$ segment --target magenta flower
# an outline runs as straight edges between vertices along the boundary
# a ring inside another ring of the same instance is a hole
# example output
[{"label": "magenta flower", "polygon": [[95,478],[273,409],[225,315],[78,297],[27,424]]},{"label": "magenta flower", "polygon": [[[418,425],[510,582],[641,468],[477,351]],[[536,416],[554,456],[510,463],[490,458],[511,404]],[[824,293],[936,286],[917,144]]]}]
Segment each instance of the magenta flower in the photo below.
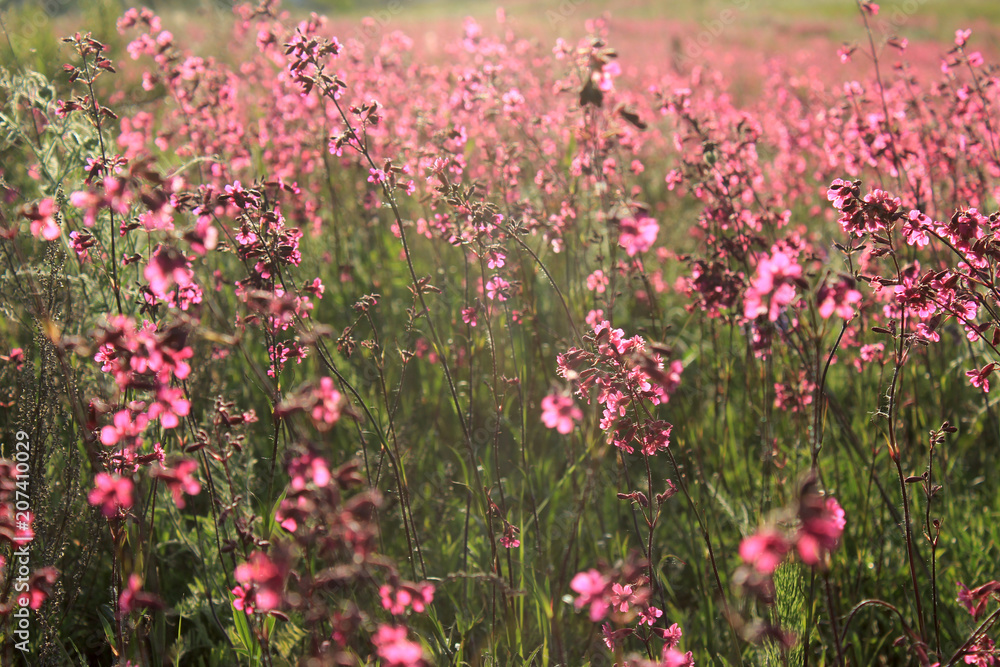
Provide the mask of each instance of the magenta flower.
[{"label": "magenta flower", "polygon": [[248,615],[252,615],[255,611],[252,598],[242,586],[237,585],[231,591],[235,598],[232,603],[237,610],[241,610]]},{"label": "magenta flower", "polygon": [[988,393],[990,388],[988,379],[996,367],[996,362],[991,362],[981,369],[966,371],[966,376],[969,377],[971,383],[974,387],[981,388],[984,393]]},{"label": "magenta flower", "polygon": [[117,515],[120,509],[130,509],[133,504],[133,485],[131,479],[102,472],[95,477],[95,487],[88,496],[88,502],[92,505],[101,506],[103,515],[107,518],[111,518]]},{"label": "magenta flower", "polygon": [[379,590],[382,606],[392,614],[397,615],[403,614],[407,608],[412,608],[414,612],[421,613],[425,611],[427,606],[432,603],[435,590],[434,586],[428,583],[419,584],[412,584],[404,582],[395,587],[388,585],[381,586]]},{"label": "magenta flower", "polygon": [[59,572],[56,568],[49,566],[34,571],[31,576],[28,583],[29,593],[29,607],[34,610],[38,610],[50,595],[52,586],[59,577]]},{"label": "magenta flower", "polygon": [[602,270],[599,269],[588,275],[586,283],[588,290],[601,294],[605,293],[609,280]]},{"label": "magenta flower", "polygon": [[549,428],[553,428],[563,435],[569,434],[574,429],[574,422],[582,420],[584,414],[575,404],[571,397],[558,394],[551,394],[542,399],[541,405],[542,409],[542,421]]},{"label": "magenta flower", "polygon": [[199,467],[196,460],[187,459],[179,462],[173,469],[156,466],[151,470],[150,476],[163,480],[171,492],[175,503],[179,509],[185,508],[184,494],[197,495],[201,489],[201,484],[190,474]]},{"label": "magenta flower", "polygon": [[804,496],[800,510],[801,526],[796,537],[796,547],[803,562],[809,565],[817,565],[824,553],[832,551],[837,545],[846,525],[845,512],[833,497],[824,498],[813,495],[812,499]]},{"label": "magenta flower", "polygon": [[[268,611],[276,608],[281,604],[284,581],[284,574],[274,562],[263,552],[258,551],[251,554],[248,561],[237,566],[234,572],[234,578],[243,585],[243,606],[255,610]],[[240,597],[234,588],[233,594]]]},{"label": "magenta flower", "polygon": [[144,413],[137,415],[133,421],[129,411],[123,410],[116,413],[113,419],[113,425],[104,426],[101,432],[101,442],[107,446],[113,446],[123,440],[132,441],[140,445],[138,438],[148,425],[149,417]]},{"label": "magenta flower", "polygon": [[315,403],[311,412],[312,418],[318,429],[325,431],[338,421],[341,415],[342,395],[334,388],[332,379],[324,376],[313,392]]},{"label": "magenta flower", "polygon": [[570,584],[570,588],[578,594],[574,604],[577,609],[581,609],[586,606],[590,606],[590,621],[597,622],[604,618],[611,606],[607,596],[609,585],[608,581],[597,569],[591,569],[585,572],[577,573]]},{"label": "magenta flower", "polygon": [[511,549],[519,547],[521,543],[518,537],[519,531],[520,529],[506,521],[504,534],[499,541],[501,545],[506,548]]},{"label": "magenta flower", "polygon": [[387,625],[380,625],[371,641],[375,645],[377,654],[383,661],[384,667],[419,667],[424,665],[423,654],[420,644],[407,639],[407,629],[403,627],[398,627]]},{"label": "magenta flower", "polygon": [[20,371],[23,367],[25,359],[25,355],[23,349],[18,347],[11,349],[9,355],[0,355],[0,361],[7,361],[16,365],[15,366],[16,370]]},{"label": "magenta flower", "polygon": [[156,402],[151,404],[148,413],[150,419],[160,418],[161,425],[166,429],[176,428],[179,424],[179,417],[188,416],[190,408],[190,402],[183,397],[183,389],[161,386],[157,391]]},{"label": "magenta flower", "polygon": [[49,197],[29,207],[25,206],[21,209],[21,213],[30,220],[30,226],[31,234],[36,238],[40,237],[47,241],[52,241],[60,237],[61,231],[54,218],[56,207],[55,202]]},{"label": "magenta flower", "polygon": [[302,491],[311,480],[318,488],[325,488],[330,482],[332,478],[326,461],[320,457],[314,456],[309,452],[292,460],[288,467],[288,472],[291,477],[290,488],[294,491]]},{"label": "magenta flower", "polygon": [[192,283],[193,272],[187,259],[182,253],[170,247],[161,245],[154,254],[144,270],[144,277],[150,284],[150,289],[158,298],[167,299],[167,293],[174,284],[184,288]]},{"label": "magenta flower", "polygon": [[610,598],[612,608],[623,613],[629,611],[629,605],[635,601],[632,586],[628,585],[623,586],[617,583],[613,583]]},{"label": "magenta flower", "polygon": [[796,296],[795,283],[802,275],[802,267],[790,256],[782,250],[775,250],[771,256],[763,255],[758,264],[756,273],[745,295],[745,317],[752,319],[766,313],[771,322],[777,321],[782,310],[794,301]]},{"label": "magenta flower", "polygon": [[626,218],[620,222],[619,245],[624,248],[630,257],[649,250],[655,242],[659,231],[659,224],[651,216],[639,215],[635,218]]},{"label": "magenta flower", "polygon": [[782,534],[772,528],[765,528],[760,530],[754,535],[743,540],[740,545],[739,552],[742,559],[749,565],[753,566],[755,570],[762,574],[771,575],[790,550],[791,546]]},{"label": "magenta flower", "polygon": [[486,283],[487,297],[492,300],[506,301],[509,297],[509,293],[510,283],[499,276],[494,276]]},{"label": "magenta flower", "polygon": [[122,614],[126,614],[132,611],[147,608],[162,608],[162,603],[155,595],[142,591],[142,580],[138,574],[131,574],[127,586],[121,593],[119,599],[119,609]]}]

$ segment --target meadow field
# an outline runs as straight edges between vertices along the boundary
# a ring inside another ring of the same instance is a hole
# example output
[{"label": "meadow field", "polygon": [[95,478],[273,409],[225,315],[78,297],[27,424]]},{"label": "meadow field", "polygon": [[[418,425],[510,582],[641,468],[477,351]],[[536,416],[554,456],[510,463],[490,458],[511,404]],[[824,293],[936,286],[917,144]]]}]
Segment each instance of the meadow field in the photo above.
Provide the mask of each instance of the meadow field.
[{"label": "meadow field", "polygon": [[618,2],[590,0],[307,2],[44,0],[3,6],[0,58],[0,666],[552,666],[579,667],[1000,665],[1000,404],[1000,126],[1000,5],[982,0]]}]

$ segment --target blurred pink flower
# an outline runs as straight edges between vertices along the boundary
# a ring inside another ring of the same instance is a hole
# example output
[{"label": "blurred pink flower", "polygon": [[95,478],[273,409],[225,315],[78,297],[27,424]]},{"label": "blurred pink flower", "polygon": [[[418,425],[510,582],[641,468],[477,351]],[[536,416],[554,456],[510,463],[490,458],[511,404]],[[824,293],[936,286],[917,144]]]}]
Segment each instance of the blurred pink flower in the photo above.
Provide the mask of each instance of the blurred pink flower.
[{"label": "blurred pink flower", "polygon": [[563,435],[569,434],[574,429],[574,422],[582,420],[584,414],[575,404],[571,397],[558,394],[551,394],[542,399],[541,405],[542,409],[542,422],[549,428],[553,428]]}]

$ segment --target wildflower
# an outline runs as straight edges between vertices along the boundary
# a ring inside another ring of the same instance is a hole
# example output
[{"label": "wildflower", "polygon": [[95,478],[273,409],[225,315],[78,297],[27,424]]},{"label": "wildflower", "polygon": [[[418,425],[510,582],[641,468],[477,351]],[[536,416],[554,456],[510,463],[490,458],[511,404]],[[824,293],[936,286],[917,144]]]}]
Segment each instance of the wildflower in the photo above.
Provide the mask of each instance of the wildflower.
[{"label": "wildflower", "polygon": [[509,293],[510,283],[499,276],[494,276],[486,283],[487,297],[492,300],[506,301],[509,297]]},{"label": "wildflower", "polygon": [[978,618],[985,610],[991,597],[996,597],[1000,592],[1000,582],[994,580],[970,590],[961,582],[956,582],[959,590],[957,600],[974,619]]},{"label": "wildflower", "polygon": [[980,369],[975,369],[965,372],[966,376],[969,377],[971,383],[974,387],[981,388],[984,393],[988,393],[990,388],[988,379],[996,367],[996,362],[992,362]]},{"label": "wildflower", "polygon": [[599,269],[588,275],[586,283],[588,290],[601,294],[605,293],[609,280],[602,270]]},{"label": "wildflower", "polygon": [[635,599],[632,586],[628,585],[623,586],[617,583],[613,583],[610,598],[612,607],[615,611],[619,611],[623,613],[628,612],[630,603],[634,603]]},{"label": "wildflower", "polygon": [[343,396],[334,388],[332,379],[328,377],[322,377],[318,385],[313,391],[313,397],[315,401],[311,413],[312,420],[320,430],[327,430],[338,421],[341,415],[341,406],[343,402]]},{"label": "wildflower", "polygon": [[253,604],[253,599],[249,595],[249,591],[242,586],[238,585],[233,588],[231,592],[235,597],[231,604],[238,610],[244,611],[247,615],[252,615],[255,611]]},{"label": "wildflower", "polygon": [[133,421],[129,410],[123,410],[116,413],[113,419],[113,425],[104,426],[101,432],[101,442],[107,446],[113,446],[124,440],[138,444],[142,444],[139,437],[148,424],[149,418],[145,413],[138,414]]},{"label": "wildflower", "polygon": [[154,595],[143,591],[141,587],[142,585],[142,579],[136,574],[130,575],[127,587],[121,593],[119,599],[119,608],[122,614],[126,614],[132,611],[147,608],[159,609],[163,606],[159,599]]},{"label": "wildflower", "polygon": [[796,547],[801,558],[807,565],[817,565],[824,553],[832,551],[837,545],[846,524],[845,512],[833,497],[824,498],[810,489],[814,482],[808,482],[800,500],[799,516],[802,522],[796,537]]},{"label": "wildflower", "polygon": [[517,536],[519,532],[519,528],[511,523],[505,521],[505,527],[504,534],[499,541],[501,545],[506,548],[511,549],[519,547],[521,543],[519,538]]},{"label": "wildflower", "polygon": [[762,574],[768,575],[772,574],[791,548],[791,546],[782,534],[771,528],[766,528],[759,531],[754,535],[745,539],[741,542],[739,550],[740,556],[746,563]]},{"label": "wildflower", "polygon": [[184,494],[193,495],[200,493],[201,485],[190,473],[198,468],[198,463],[190,458],[181,461],[172,469],[155,466],[150,473],[152,477],[163,480],[171,492],[175,503],[179,509],[185,508]]},{"label": "wildflower", "polygon": [[290,486],[293,491],[302,491],[311,480],[317,488],[325,488],[330,482],[332,478],[325,459],[307,453],[292,460],[288,467],[288,471],[291,478]]},{"label": "wildflower", "polygon": [[265,611],[277,608],[281,603],[284,580],[284,574],[274,562],[263,552],[257,551],[250,555],[248,561],[237,566],[234,572],[234,578],[242,584],[244,608],[249,604],[251,609]]},{"label": "wildflower", "polygon": [[174,283],[181,287],[185,287],[191,284],[194,274],[186,257],[175,249],[161,245],[154,254],[144,271],[144,277],[150,284],[151,291],[159,298],[166,299],[168,291]]},{"label": "wildflower", "polygon": [[95,478],[95,486],[88,496],[88,502],[93,506],[101,505],[103,515],[107,518],[111,518],[117,515],[120,509],[130,509],[133,504],[133,482],[128,478],[101,472]]},{"label": "wildflower", "polygon": [[745,315],[749,320],[766,313],[770,322],[775,322],[784,308],[793,302],[796,296],[795,285],[802,275],[802,267],[788,254],[781,250],[776,250],[769,256],[764,254],[758,264],[756,273],[745,295]]},{"label": "wildflower", "polygon": [[542,399],[542,420],[546,427],[556,429],[560,434],[567,435],[574,429],[574,422],[582,420],[584,414],[575,404],[571,397],[563,395],[551,394]]},{"label": "wildflower", "polygon": [[59,572],[56,568],[49,566],[37,570],[33,572],[28,582],[29,594],[29,607],[34,610],[39,609],[50,594],[52,586],[58,578]]},{"label": "wildflower", "polygon": [[397,615],[403,614],[411,606],[414,612],[422,613],[433,600],[435,589],[433,585],[426,583],[417,585],[404,582],[398,586],[382,585],[379,590],[382,606],[392,614]]},{"label": "wildflower", "polygon": [[36,238],[40,237],[47,241],[52,241],[60,236],[61,230],[54,218],[56,207],[55,202],[50,198],[46,198],[30,207],[26,206],[21,208],[21,213],[30,220],[30,226],[31,234]]},{"label": "wildflower", "polygon": [[407,639],[407,628],[387,625],[380,625],[371,641],[375,645],[377,654],[383,661],[384,667],[417,667],[425,664],[423,657],[423,652],[420,644]]},{"label": "wildflower", "polygon": [[151,404],[148,413],[150,419],[160,418],[161,425],[166,429],[176,428],[179,424],[179,417],[188,416],[190,408],[190,402],[183,397],[184,391],[180,388],[161,386],[157,390],[155,402]]},{"label": "wildflower", "polygon": [[659,231],[659,224],[651,217],[637,214],[636,218],[626,218],[619,223],[620,228],[619,245],[624,248],[630,257],[649,250],[655,242]]},{"label": "wildflower", "polygon": [[591,621],[596,622],[604,618],[611,605],[607,599],[609,583],[605,577],[596,569],[591,569],[585,572],[578,573],[571,581],[570,588],[578,594],[574,604],[577,609],[581,609],[586,606],[590,606],[589,614]]}]

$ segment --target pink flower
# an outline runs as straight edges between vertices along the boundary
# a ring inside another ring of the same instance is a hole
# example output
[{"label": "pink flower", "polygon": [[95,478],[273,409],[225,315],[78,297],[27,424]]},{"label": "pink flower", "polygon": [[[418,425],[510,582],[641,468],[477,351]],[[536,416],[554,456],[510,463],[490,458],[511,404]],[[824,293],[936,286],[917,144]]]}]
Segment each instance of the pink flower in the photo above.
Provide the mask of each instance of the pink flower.
[{"label": "pink flower", "polygon": [[37,570],[33,572],[28,582],[29,594],[29,607],[34,610],[39,609],[51,593],[51,588],[59,576],[59,571],[54,567],[49,566]]},{"label": "pink flower", "polygon": [[125,509],[131,508],[133,504],[133,485],[130,479],[101,472],[95,478],[95,487],[88,496],[88,502],[93,506],[101,505],[103,515],[107,518],[111,518],[117,515],[120,508]]},{"label": "pink flower", "polygon": [[575,404],[571,397],[557,394],[551,394],[542,399],[541,405],[542,409],[542,421],[549,428],[555,428],[560,434],[567,435],[574,429],[574,422],[582,420],[584,414]]},{"label": "pink flower", "polygon": [[128,410],[123,410],[116,413],[113,419],[113,425],[104,426],[101,432],[101,442],[107,446],[112,446],[123,440],[131,440],[139,444],[138,436],[143,432],[148,424],[149,418],[144,412],[136,416],[134,422]]},{"label": "pink flower", "polygon": [[490,250],[488,253],[488,260],[487,264],[490,269],[497,269],[502,268],[505,264],[505,259],[506,257],[505,253],[499,250]]},{"label": "pink flower", "polygon": [[519,529],[509,522],[505,524],[505,531],[503,536],[499,541],[501,545],[506,548],[511,549],[519,547],[521,543],[517,536],[519,533]]},{"label": "pink flower", "polygon": [[152,477],[163,480],[171,492],[175,503],[179,509],[185,508],[184,494],[197,495],[201,489],[201,484],[190,474],[199,466],[195,460],[187,459],[179,462],[173,469],[165,468],[158,466],[154,467],[150,473]]},{"label": "pink flower", "polygon": [[585,606],[590,605],[590,620],[596,622],[604,618],[611,605],[607,599],[609,582],[596,568],[576,574],[570,584],[570,588],[578,594],[574,604],[577,609],[581,609]]},{"label": "pink flower", "polygon": [[665,648],[661,664],[664,667],[692,667],[694,663],[692,652],[683,653],[673,648]]},{"label": "pink flower", "polygon": [[[265,612],[278,607],[281,603],[284,580],[284,573],[262,552],[258,551],[251,554],[247,562],[241,564],[234,570],[234,578],[243,585],[243,605],[253,610],[259,609]],[[240,597],[234,588],[233,594]]]},{"label": "pink flower", "polygon": [[659,224],[652,218],[644,215],[640,215],[635,218],[626,218],[620,222],[619,245],[624,248],[630,257],[649,250],[655,242],[659,231]]},{"label": "pink flower", "polygon": [[677,647],[683,634],[681,627],[677,623],[673,623],[670,628],[654,628],[653,631],[655,633],[663,639],[665,643],[664,649],[672,649]]},{"label": "pink flower", "polygon": [[955,44],[960,47],[964,46],[967,41],[971,35],[972,32],[971,29],[959,29],[955,31]]},{"label": "pink flower", "polygon": [[997,658],[998,654],[995,648],[995,644],[993,640],[988,637],[983,636],[974,644],[969,649],[967,653],[963,656],[963,660],[966,664],[975,665],[978,667],[992,667],[998,664]]},{"label": "pink flower", "polygon": [[605,293],[609,280],[602,270],[598,269],[592,273],[587,278],[587,288],[599,294]]},{"label": "pink flower", "polygon": [[432,603],[435,590],[434,586],[428,583],[420,584],[410,584],[405,582],[396,587],[385,585],[381,586],[379,591],[383,608],[387,610],[394,615],[399,615],[404,613],[411,606],[414,612],[421,613],[425,611],[427,605]]},{"label": "pink flower", "polygon": [[477,308],[473,306],[473,307],[464,308],[462,311],[462,321],[471,327],[477,326]]},{"label": "pink flower", "polygon": [[773,529],[766,528],[759,531],[754,535],[743,540],[740,545],[739,552],[742,559],[756,570],[762,574],[771,575],[791,548],[791,546],[782,534]]},{"label": "pink flower", "polygon": [[121,593],[119,599],[119,608],[122,614],[130,613],[131,611],[146,608],[161,608],[162,604],[156,595],[142,591],[142,579],[136,574],[130,575],[127,587]]},{"label": "pink flower", "polygon": [[996,596],[1000,591],[1000,582],[994,580],[970,590],[961,582],[956,582],[959,590],[957,600],[973,617],[973,620],[977,618],[985,611],[991,596]]},{"label": "pink flower", "polygon": [[967,371],[965,373],[974,387],[981,388],[984,393],[988,393],[990,388],[988,379],[996,367],[996,362],[992,362],[980,369]]},{"label": "pink flower", "polygon": [[334,388],[332,379],[324,376],[312,393],[315,401],[310,415],[318,428],[323,431],[327,430],[338,421],[341,415],[342,395]]},{"label": "pink flower", "polygon": [[602,626],[603,641],[610,651],[615,651],[625,637],[629,636],[634,633],[634,629],[626,627],[613,630],[610,623],[603,623]]},{"label": "pink flower", "polygon": [[288,467],[288,471],[291,478],[290,486],[293,491],[302,491],[311,480],[318,488],[325,488],[330,482],[332,478],[326,461],[320,457],[307,453],[292,460]]},{"label": "pink flower", "polygon": [[801,500],[799,514],[802,524],[796,537],[796,546],[802,561],[809,565],[818,565],[824,552],[830,552],[836,547],[846,525],[845,512],[833,497],[822,498],[816,494],[806,493]]},{"label": "pink flower", "polygon": [[377,654],[384,662],[385,667],[418,667],[424,665],[423,654],[420,644],[407,639],[407,629],[403,627],[398,627],[387,625],[380,625],[371,641],[375,645]]},{"label": "pink flower", "polygon": [[89,190],[87,191],[76,191],[71,194],[69,200],[72,205],[77,208],[85,209],[84,220],[85,226],[90,227],[94,226],[99,209],[104,205],[104,199],[95,192]]},{"label": "pink flower", "polygon": [[486,283],[487,297],[492,300],[506,301],[509,297],[510,283],[499,276],[494,276]]},{"label": "pink flower", "polygon": [[162,386],[157,389],[156,403],[151,404],[148,414],[150,419],[160,418],[161,425],[166,429],[176,428],[179,424],[179,417],[188,416],[190,408],[190,402],[183,398],[183,389]]},{"label": "pink flower", "polygon": [[645,624],[650,626],[654,625],[657,619],[663,616],[663,611],[654,606],[649,606],[645,608],[641,608],[638,610],[639,616],[639,624]]},{"label": "pink flower", "polygon": [[775,250],[771,256],[763,255],[758,264],[756,273],[745,295],[745,315],[749,320],[766,313],[771,322],[777,321],[782,310],[794,301],[796,296],[795,283],[802,275],[802,267],[795,260],[782,250]]},{"label": "pink flower", "polygon": [[238,585],[232,589],[231,593],[236,597],[232,602],[233,606],[238,610],[242,610],[249,615],[253,614],[255,610],[253,603],[252,597],[248,597],[248,592],[243,587]]},{"label": "pink flower", "polygon": [[615,582],[612,586],[612,591],[610,597],[611,604],[614,610],[626,613],[629,609],[629,605],[635,601],[631,585],[627,585],[623,586]]},{"label": "pink flower", "polygon": [[175,249],[161,245],[153,255],[144,271],[144,277],[150,284],[150,289],[159,299],[167,299],[167,293],[175,283],[180,287],[185,287],[191,284],[194,274],[186,257]]},{"label": "pink flower", "polygon": [[7,361],[16,365],[15,366],[16,370],[21,371],[24,365],[25,355],[22,348],[13,348],[9,355],[0,355],[0,360]]},{"label": "pink flower", "polygon": [[47,241],[52,241],[60,236],[61,230],[54,218],[56,207],[55,203],[50,197],[30,206],[22,207],[21,213],[30,220],[31,234],[36,238],[40,237]]},{"label": "pink flower", "polygon": [[819,315],[828,320],[834,313],[844,319],[850,319],[854,314],[855,308],[862,300],[862,294],[853,287],[853,280],[843,279],[832,286],[825,284],[821,287],[817,295],[819,306]]}]

